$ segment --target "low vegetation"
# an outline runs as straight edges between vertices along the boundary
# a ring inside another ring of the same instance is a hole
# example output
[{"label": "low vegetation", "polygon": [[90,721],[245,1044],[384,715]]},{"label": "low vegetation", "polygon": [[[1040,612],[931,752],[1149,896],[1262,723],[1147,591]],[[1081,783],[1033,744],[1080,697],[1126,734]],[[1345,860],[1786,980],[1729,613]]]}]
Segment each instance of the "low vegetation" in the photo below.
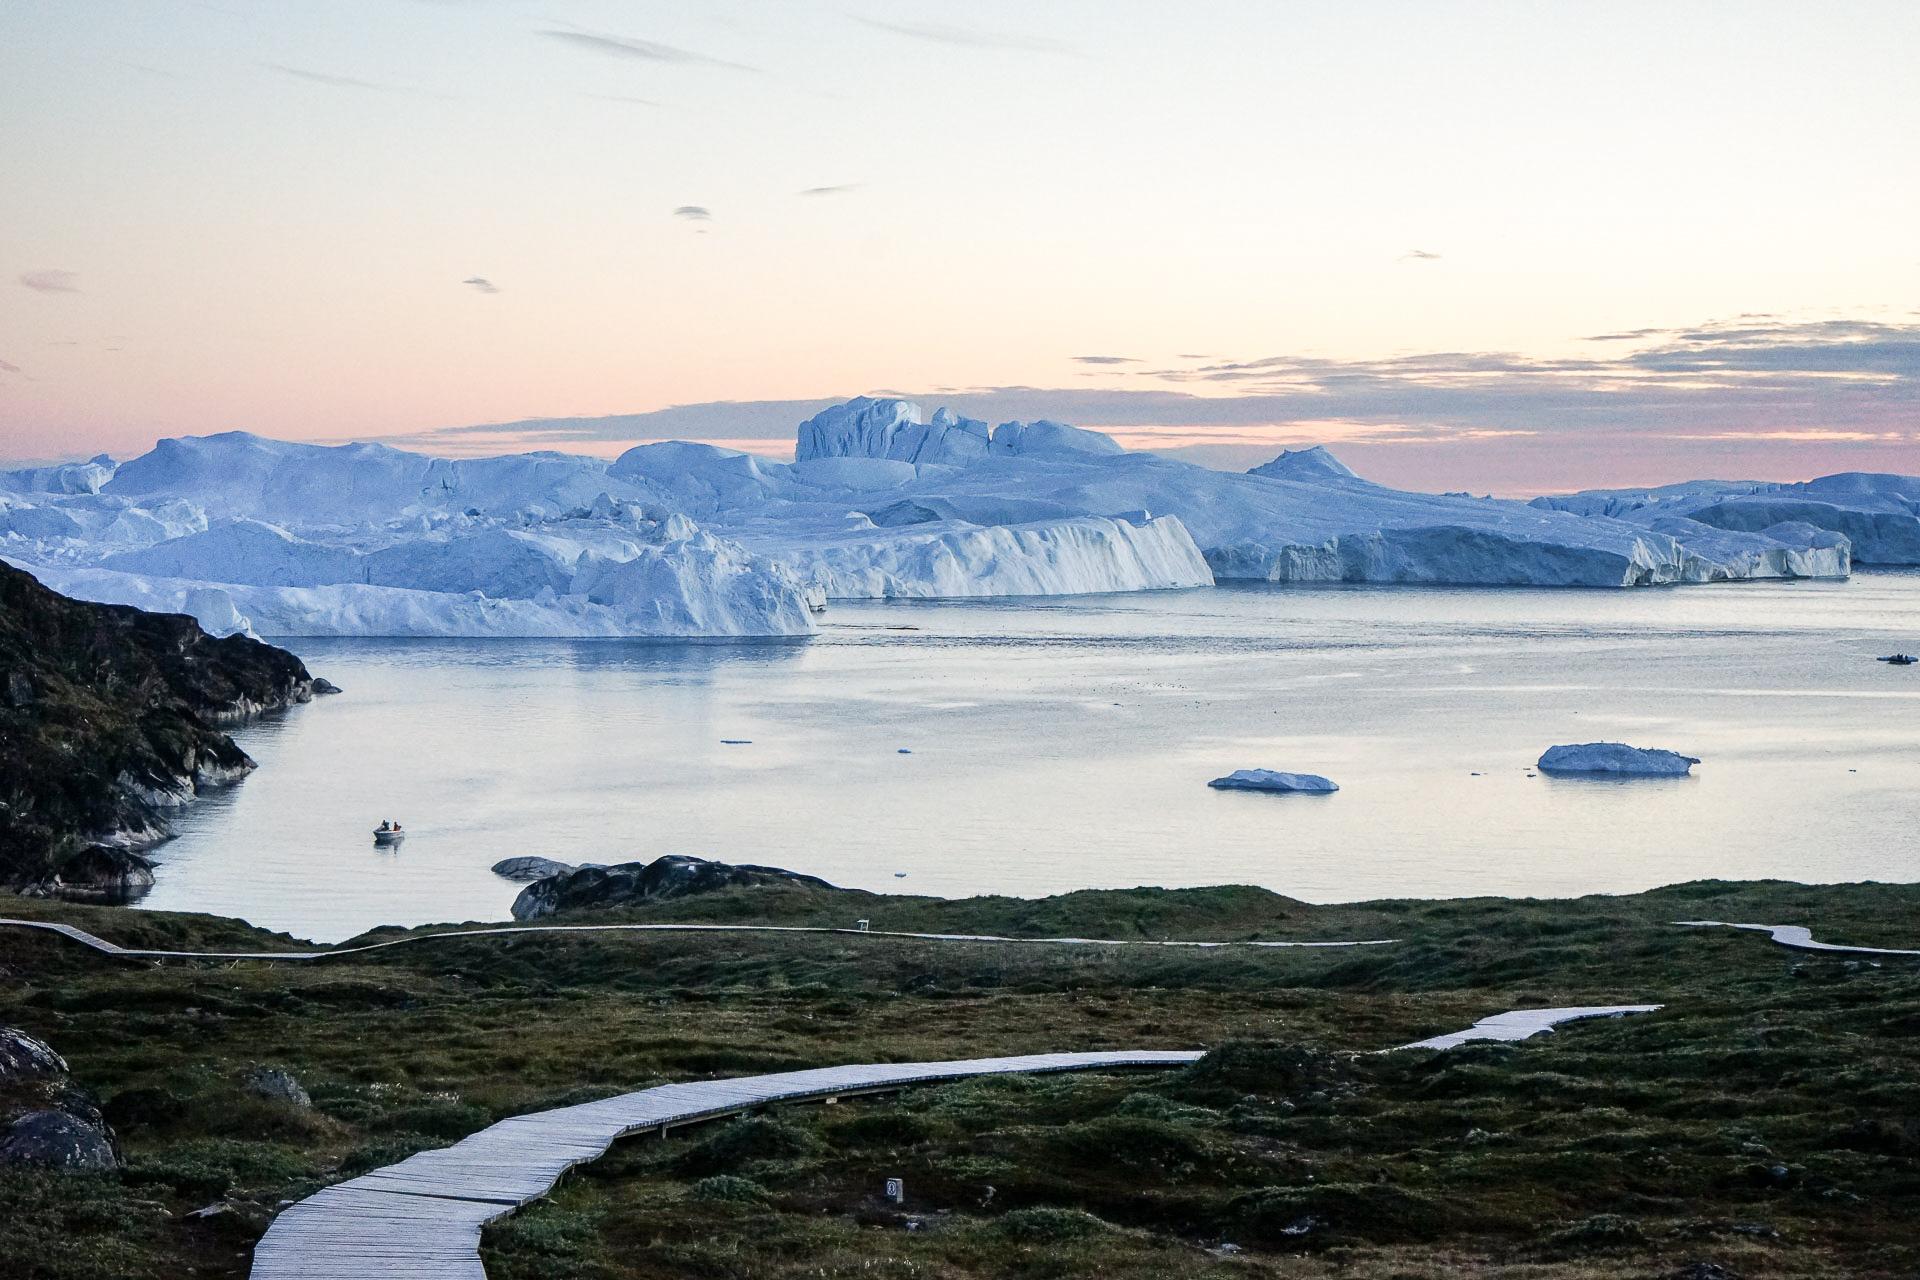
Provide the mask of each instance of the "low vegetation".
[{"label": "low vegetation", "polygon": [[[1484,900],[1311,907],[1254,889],[1078,894],[1047,900],[928,901],[761,888],[666,904],[630,918],[846,923],[857,913],[881,928],[1122,937],[1400,938],[1396,946],[1347,950],[1097,948],[918,942],[846,935],[580,934],[442,940],[323,962],[137,965],[103,959],[58,938],[0,930],[0,1020],[52,1043],[116,1128],[128,1165],[115,1174],[0,1173],[7,1275],[65,1280],[244,1275],[250,1248],[279,1203],[518,1113],[676,1080],[829,1064],[1109,1047],[1208,1048],[1208,1057],[1185,1071],[993,1079],[765,1113],[629,1142],[487,1236],[494,1280],[536,1277],[1426,1275],[1773,1277],[1912,1276],[1920,1250],[1906,1215],[1920,1186],[1920,961],[1794,954],[1752,934],[1674,929],[1670,920],[1698,917],[1809,923],[1822,938],[1913,946],[1920,887],[1700,883],[1634,896],[1551,902]],[[1388,1055],[1370,1053],[1517,1006],[1664,1001],[1663,1014],[1572,1026],[1525,1044]],[[288,946],[230,921],[19,900],[6,913],[67,920],[124,944]],[[293,1074],[312,1103],[261,1094],[249,1075],[263,1065]],[[884,1178],[905,1179],[905,1204],[884,1201]]]}]

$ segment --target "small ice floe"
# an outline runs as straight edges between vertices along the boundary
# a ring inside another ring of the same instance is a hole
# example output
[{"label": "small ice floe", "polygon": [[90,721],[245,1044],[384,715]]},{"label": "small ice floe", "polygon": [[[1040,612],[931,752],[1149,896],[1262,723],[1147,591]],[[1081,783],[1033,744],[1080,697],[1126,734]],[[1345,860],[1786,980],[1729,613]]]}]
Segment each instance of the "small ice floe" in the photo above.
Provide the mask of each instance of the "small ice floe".
[{"label": "small ice floe", "polygon": [[1242,769],[1224,777],[1213,779],[1207,785],[1212,788],[1226,790],[1243,790],[1284,793],[1328,794],[1339,790],[1338,785],[1325,777],[1318,775],[1259,769]]},{"label": "small ice floe", "polygon": [[1619,743],[1600,742],[1583,744],[1559,745],[1549,748],[1536,763],[1539,770],[1551,774],[1594,774],[1626,776],[1671,777],[1686,776],[1699,759],[1663,749],[1642,749]]}]

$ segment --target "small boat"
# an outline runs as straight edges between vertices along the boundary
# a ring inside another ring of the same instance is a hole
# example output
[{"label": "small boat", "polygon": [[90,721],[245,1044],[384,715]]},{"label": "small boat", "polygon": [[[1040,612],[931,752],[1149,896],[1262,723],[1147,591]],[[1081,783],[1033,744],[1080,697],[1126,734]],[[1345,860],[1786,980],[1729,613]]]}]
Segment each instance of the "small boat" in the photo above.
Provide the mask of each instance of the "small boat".
[{"label": "small boat", "polygon": [[396,827],[374,829],[373,835],[375,847],[390,847],[398,845],[405,837],[406,833],[403,829]]},{"label": "small boat", "polygon": [[1920,661],[1920,657],[1904,653],[1896,653],[1892,655],[1882,657],[1878,660],[1891,664],[1902,666],[1913,665]]}]

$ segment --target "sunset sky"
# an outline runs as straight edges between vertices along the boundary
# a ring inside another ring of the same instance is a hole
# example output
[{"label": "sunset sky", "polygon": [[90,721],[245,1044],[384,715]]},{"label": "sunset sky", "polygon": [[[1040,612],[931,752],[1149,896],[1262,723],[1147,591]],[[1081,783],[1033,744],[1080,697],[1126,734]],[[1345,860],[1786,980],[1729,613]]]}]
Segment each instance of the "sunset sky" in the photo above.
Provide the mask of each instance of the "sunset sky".
[{"label": "sunset sky", "polygon": [[897,392],[987,419],[1054,417],[1221,465],[1248,465],[1288,445],[1327,442],[1365,476],[1410,487],[1519,493],[1699,477],[1794,478],[1850,469],[1920,471],[1920,4],[1870,2],[1516,3],[1058,0],[1049,3],[766,0],[8,0],[0,15],[0,457],[28,460],[144,451],[156,437],[240,428],[297,440],[377,439],[450,454],[553,447],[608,455],[637,440],[689,436],[779,453],[808,412],[858,393]]}]

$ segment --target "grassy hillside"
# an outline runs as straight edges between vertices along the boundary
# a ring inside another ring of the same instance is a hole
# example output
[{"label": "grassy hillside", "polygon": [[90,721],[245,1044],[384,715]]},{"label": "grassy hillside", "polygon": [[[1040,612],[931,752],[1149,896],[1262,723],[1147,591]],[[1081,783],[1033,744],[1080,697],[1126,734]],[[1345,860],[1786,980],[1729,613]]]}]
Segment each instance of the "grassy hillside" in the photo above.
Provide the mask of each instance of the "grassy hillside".
[{"label": "grassy hillside", "polygon": [[[1622,898],[1305,905],[1254,889],[1077,894],[1044,901],[934,900],[762,889],[666,905],[633,918],[759,919],[963,931],[1131,936],[1399,937],[1396,947],[1342,951],[1104,949],[919,942],[842,936],[546,935],[433,942],[318,964],[135,965],[104,960],[57,939],[0,931],[0,1020],[51,1041],[115,1122],[130,1162],[123,1174],[0,1176],[0,1212],[19,1274],[32,1278],[238,1275],[276,1203],[515,1113],[680,1079],[833,1064],[1065,1049],[1235,1047],[1189,1073],[969,1083],[631,1142],[488,1240],[494,1277],[1189,1274],[1412,1276],[1513,1266],[1532,1276],[1667,1275],[1696,1262],[1744,1276],[1911,1276],[1920,1256],[1905,1214],[1920,1181],[1920,963],[1796,955],[1756,935],[1675,929],[1666,922],[1696,916],[1806,923],[1833,940],[1914,946],[1920,887],[1696,884]],[[1444,1055],[1364,1054],[1522,1005],[1664,1001],[1666,1012]],[[289,941],[213,918],[18,902],[127,944],[284,946]],[[311,1111],[248,1094],[242,1077],[256,1063],[291,1070],[314,1096]],[[876,1201],[887,1175],[908,1179],[904,1213]]]}]

